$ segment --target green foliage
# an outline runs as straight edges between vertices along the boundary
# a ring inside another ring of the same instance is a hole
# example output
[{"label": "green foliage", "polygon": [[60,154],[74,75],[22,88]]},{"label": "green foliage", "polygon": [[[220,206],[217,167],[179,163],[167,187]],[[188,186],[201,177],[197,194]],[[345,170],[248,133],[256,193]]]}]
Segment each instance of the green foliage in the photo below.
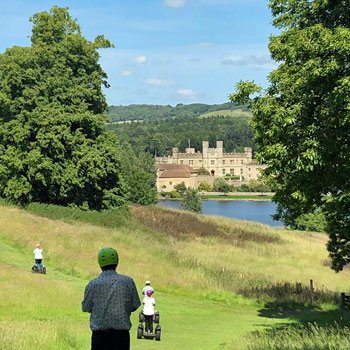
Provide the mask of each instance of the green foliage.
[{"label": "green foliage", "polygon": [[[272,182],[275,193],[274,200],[278,203],[276,218],[282,220],[288,225],[293,226],[300,216],[311,213],[318,207],[322,210],[327,222],[326,229],[330,236],[328,247],[333,263],[333,268],[339,272],[350,260],[350,180],[350,145],[349,140],[350,120],[349,116],[350,104],[350,8],[345,0],[336,2],[317,0],[312,1],[278,0],[271,0],[270,5],[275,26],[283,30],[280,34],[271,37],[269,47],[272,58],[280,64],[269,76],[270,86],[260,97],[250,101],[253,116],[252,124],[258,149],[257,159],[268,165],[265,174]],[[240,82],[236,93],[230,96],[231,101],[245,103],[249,94],[257,91],[257,87],[249,82]]]},{"label": "green foliage", "polygon": [[106,102],[100,85],[108,86],[105,73],[98,62],[99,56],[97,48],[111,46],[109,42],[101,36],[94,42],[87,41],[80,33],[80,27],[70,16],[66,8],[53,7],[50,11],[37,13],[31,19],[33,26],[30,47],[13,47],[6,50],[0,57],[0,195],[16,203],[23,205],[33,202],[52,203],[62,205],[76,205],[83,208],[102,209],[124,205],[123,182],[120,176],[120,159],[117,138],[110,133],[106,133],[104,129]]},{"label": "green foliage", "polygon": [[180,183],[175,186],[174,187],[176,191],[182,195],[184,194],[187,189],[187,188],[184,182],[182,182]]},{"label": "green foliage", "polygon": [[210,184],[205,181],[204,181],[200,182],[200,183],[198,187],[198,191],[201,192],[208,192],[212,191],[212,188]]},{"label": "green foliage", "polygon": [[198,175],[210,175],[210,173],[206,168],[202,167],[198,169]]},{"label": "green foliage", "polygon": [[120,146],[121,158],[121,175],[123,179],[125,196],[128,201],[139,204],[146,205],[155,203],[157,194],[156,187],[156,170],[154,164],[154,159],[148,154],[142,151],[135,151],[129,144],[125,143]]},{"label": "green foliage", "polygon": [[202,211],[202,202],[197,190],[190,188],[188,188],[185,193],[182,200],[181,204],[181,208],[187,210],[199,213]]},{"label": "green foliage", "polygon": [[248,106],[251,102],[250,95],[257,93],[261,91],[261,87],[253,82],[254,81],[240,81],[235,85],[236,91],[236,93],[232,94],[229,95],[229,99],[233,102],[240,103],[248,104]]},{"label": "green foliage", "polygon": [[[109,106],[108,111],[111,122],[137,120],[145,120],[164,119],[178,117],[196,117],[200,116],[204,113],[230,110],[231,108],[238,109],[230,103],[218,104],[211,105],[195,103],[187,105],[179,104],[174,107],[167,105],[140,105],[118,106]],[[246,107],[242,107],[243,111],[245,111]]]},{"label": "green foliage", "polygon": [[169,194],[170,198],[174,199],[178,199],[181,198],[181,192],[180,194],[177,190],[173,190],[169,192]]},{"label": "green foliage", "polygon": [[39,216],[40,216],[55,220],[60,220],[72,223],[76,222],[76,221],[89,223],[95,225],[109,227],[119,227],[125,225],[127,225],[130,219],[130,214],[127,206],[123,206],[103,211],[85,210],[75,207],[66,207],[49,204],[35,203],[31,203],[25,209]]},{"label": "green foliage", "polygon": [[321,232],[325,231],[326,227],[326,221],[324,213],[322,212],[320,208],[316,208],[313,212],[301,215],[295,220],[295,224],[294,228],[301,230],[307,230],[312,231]]},{"label": "green foliage", "polygon": [[226,182],[224,178],[218,177],[220,178],[215,178],[214,182],[213,183],[213,191],[217,192],[221,192],[226,193],[230,191],[231,190],[231,186]]}]

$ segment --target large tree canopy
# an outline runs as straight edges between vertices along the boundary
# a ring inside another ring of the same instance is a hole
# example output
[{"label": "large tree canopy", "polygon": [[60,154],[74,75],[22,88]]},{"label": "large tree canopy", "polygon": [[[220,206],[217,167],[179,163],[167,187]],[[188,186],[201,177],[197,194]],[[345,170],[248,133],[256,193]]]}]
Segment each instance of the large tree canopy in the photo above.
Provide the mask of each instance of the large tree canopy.
[{"label": "large tree canopy", "polygon": [[[292,227],[297,218],[320,207],[325,214],[330,238],[328,246],[334,269],[339,272],[350,260],[350,22],[350,8],[347,0],[270,0],[274,25],[281,30],[279,35],[271,37],[269,47],[272,57],[279,65],[268,77],[270,85],[265,92],[251,101],[255,139],[259,150],[258,159],[268,165],[266,175],[273,181],[276,193],[274,199],[278,205],[276,217]],[[253,82],[238,82],[236,92],[229,97],[233,101],[246,102],[250,94],[257,92],[258,88]]]},{"label": "large tree canopy", "polygon": [[104,130],[106,102],[101,87],[108,86],[105,73],[98,62],[99,56],[97,49],[110,47],[111,43],[102,36],[98,36],[93,43],[81,35],[79,25],[71,18],[66,8],[53,7],[50,11],[35,14],[31,19],[33,26],[30,47],[12,47],[0,55],[0,196],[17,203],[24,204],[34,201],[64,205],[75,205],[87,208],[100,209],[121,205],[124,201],[124,182],[120,173],[120,154],[116,138]]}]

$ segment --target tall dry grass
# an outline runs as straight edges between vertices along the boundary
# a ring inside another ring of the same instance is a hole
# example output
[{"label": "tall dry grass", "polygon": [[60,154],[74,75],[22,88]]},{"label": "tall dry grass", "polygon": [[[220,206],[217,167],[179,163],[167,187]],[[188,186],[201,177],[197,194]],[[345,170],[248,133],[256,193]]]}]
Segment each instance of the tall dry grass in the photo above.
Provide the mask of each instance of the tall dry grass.
[{"label": "tall dry grass", "polygon": [[198,215],[156,207],[133,206],[130,210],[132,219],[125,224],[110,228],[82,223],[70,223],[38,217],[16,208],[2,207],[0,215],[0,237],[30,256],[35,242],[40,241],[43,245],[46,262],[49,268],[83,278],[90,278],[100,273],[95,259],[97,252],[102,246],[111,245],[117,247],[120,254],[119,272],[133,275],[140,285],[145,279],[157,280],[162,291],[168,290],[207,295],[217,293],[222,298],[223,292],[228,299],[236,299],[232,294],[256,297],[269,296],[267,289],[279,284],[300,282],[307,285],[312,278],[316,289],[335,292],[350,290],[350,270],[337,274],[323,263],[327,258],[326,244],[327,240],[326,235],[318,233],[291,231],[259,224]]}]

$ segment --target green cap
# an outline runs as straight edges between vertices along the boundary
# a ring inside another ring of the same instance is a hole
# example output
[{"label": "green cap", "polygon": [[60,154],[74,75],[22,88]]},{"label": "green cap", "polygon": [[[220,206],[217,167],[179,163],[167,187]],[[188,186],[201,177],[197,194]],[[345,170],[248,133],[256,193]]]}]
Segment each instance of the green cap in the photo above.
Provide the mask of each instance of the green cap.
[{"label": "green cap", "polygon": [[118,265],[119,259],[117,251],[113,248],[111,247],[105,247],[101,249],[98,254],[98,262],[101,268],[102,267],[109,265]]}]

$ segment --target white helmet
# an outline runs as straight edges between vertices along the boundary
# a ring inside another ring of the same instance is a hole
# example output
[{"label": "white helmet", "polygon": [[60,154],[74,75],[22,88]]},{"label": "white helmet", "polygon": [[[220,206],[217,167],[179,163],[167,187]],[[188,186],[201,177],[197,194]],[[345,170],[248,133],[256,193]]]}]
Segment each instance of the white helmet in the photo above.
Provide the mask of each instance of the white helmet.
[{"label": "white helmet", "polygon": [[146,280],[145,283],[145,285],[150,285],[150,281],[148,280]]}]

